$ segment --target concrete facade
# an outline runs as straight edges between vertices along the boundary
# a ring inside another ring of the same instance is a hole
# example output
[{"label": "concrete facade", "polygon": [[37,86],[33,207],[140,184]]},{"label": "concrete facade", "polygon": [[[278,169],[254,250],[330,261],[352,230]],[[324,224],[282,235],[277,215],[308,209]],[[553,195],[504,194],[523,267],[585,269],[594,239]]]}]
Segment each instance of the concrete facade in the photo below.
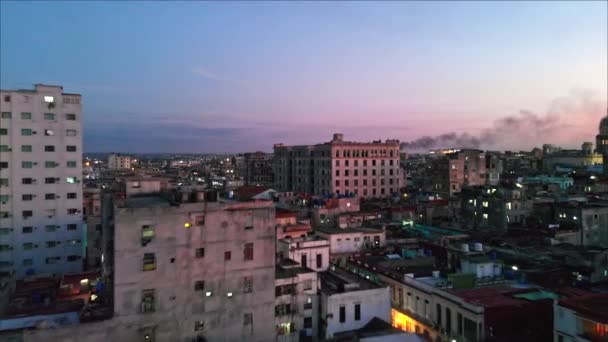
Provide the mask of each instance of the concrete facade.
[{"label": "concrete facade", "polygon": [[307,237],[303,238],[299,238],[279,240],[277,247],[277,252],[281,255],[294,261],[299,263],[303,266],[318,272],[325,271],[329,267],[330,255],[330,250],[329,241],[323,238],[317,237]]},{"label": "concrete facade", "polygon": [[271,202],[237,202],[225,203],[215,202],[183,203],[178,206],[171,206],[157,198],[136,197],[127,200],[126,204],[114,208],[115,244],[115,319],[122,324],[138,326],[141,331],[159,341],[174,341],[201,337],[215,341],[266,341],[275,339],[275,329],[273,322],[275,262],[274,249],[275,242],[274,209]]},{"label": "concrete facade", "polygon": [[352,194],[363,198],[382,197],[389,197],[393,194],[399,192],[404,180],[400,166],[400,149],[398,140],[375,141],[370,143],[363,143],[343,141],[343,134],[334,134],[333,139],[328,143],[306,146],[285,146],[281,144],[274,144],[274,160],[275,188],[280,191],[295,191],[318,195],[339,195]]},{"label": "concrete facade", "polygon": [[15,272],[18,278],[33,274],[78,272],[83,269],[84,246],[86,237],[84,232],[82,212],[82,95],[64,93],[62,87],[37,84],[34,90],[4,90],[0,91],[0,188],[0,271]]},{"label": "concrete facade", "polygon": [[123,155],[117,154],[110,154],[108,158],[108,169],[116,170],[127,169],[131,169],[131,157]]}]

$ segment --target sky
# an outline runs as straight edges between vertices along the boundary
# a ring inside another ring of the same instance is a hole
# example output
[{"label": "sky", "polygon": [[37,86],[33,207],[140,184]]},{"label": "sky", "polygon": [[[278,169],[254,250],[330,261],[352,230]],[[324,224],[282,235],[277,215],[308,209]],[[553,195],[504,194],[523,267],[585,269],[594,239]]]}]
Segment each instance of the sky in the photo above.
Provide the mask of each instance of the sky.
[{"label": "sky", "polygon": [[273,143],[311,144],[329,141],[334,132],[344,133],[347,140],[367,141],[392,138],[406,141],[453,132],[476,136],[488,131],[501,131],[502,121],[531,114],[540,120],[555,118],[550,129],[500,134],[488,149],[527,149],[546,141],[572,148],[594,138],[600,117],[606,114],[608,86],[608,10],[606,1],[474,2],[148,2],[25,2],[0,1],[0,85],[1,89],[32,88],[34,83],[61,84],[66,92],[83,94],[84,152],[180,152],[229,153],[259,150],[272,151]]}]

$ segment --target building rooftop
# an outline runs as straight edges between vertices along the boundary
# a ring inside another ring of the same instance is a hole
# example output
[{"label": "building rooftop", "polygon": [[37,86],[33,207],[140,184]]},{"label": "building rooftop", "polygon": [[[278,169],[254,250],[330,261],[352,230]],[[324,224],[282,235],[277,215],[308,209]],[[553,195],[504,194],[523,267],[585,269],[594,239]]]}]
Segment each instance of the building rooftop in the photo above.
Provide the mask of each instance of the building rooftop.
[{"label": "building rooftop", "polygon": [[305,267],[300,267],[298,263],[294,263],[299,266],[293,267],[295,266],[293,266],[285,268],[286,267],[277,266],[275,269],[275,275],[276,279],[283,279],[296,277],[299,274],[315,273],[315,271],[309,268]]},{"label": "building rooftop", "polygon": [[166,199],[162,197],[158,196],[144,196],[140,197],[131,197],[125,200],[124,207],[129,208],[152,208],[169,207],[171,203]]},{"label": "building rooftop", "polygon": [[329,234],[333,234],[366,233],[381,233],[384,231],[380,228],[371,228],[367,227],[355,228],[346,228],[324,227],[317,227],[316,230],[323,233]]},{"label": "building rooftop", "polygon": [[329,271],[320,272],[321,282],[322,282],[321,291],[330,295],[340,293],[355,291],[359,291],[375,289],[384,287],[338,266],[332,265]]},{"label": "building rooftop", "polygon": [[558,303],[562,306],[576,311],[577,315],[581,316],[599,323],[608,324],[608,294],[605,293],[601,294],[588,294],[580,296],[575,296],[565,299],[563,299]]}]

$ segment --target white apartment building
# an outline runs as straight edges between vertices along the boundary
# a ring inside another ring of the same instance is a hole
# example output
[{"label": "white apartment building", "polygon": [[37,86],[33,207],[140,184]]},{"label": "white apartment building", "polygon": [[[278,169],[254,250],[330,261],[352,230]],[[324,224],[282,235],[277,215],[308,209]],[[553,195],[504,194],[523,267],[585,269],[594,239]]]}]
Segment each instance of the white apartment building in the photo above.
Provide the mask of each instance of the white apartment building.
[{"label": "white apartment building", "polygon": [[380,285],[333,265],[329,271],[320,273],[321,277],[321,327],[321,336],[326,339],[330,339],[337,333],[355,330],[363,327],[369,322],[376,317],[386,322],[391,322],[391,307],[390,288],[386,285]]},{"label": "white apartment building", "polygon": [[108,158],[108,169],[116,170],[127,169],[131,169],[131,157],[123,155],[117,154],[110,154]]},{"label": "white apartment building", "polygon": [[62,87],[37,84],[34,90],[0,90],[0,271],[12,271],[19,278],[32,274],[77,272],[82,270],[85,240],[82,213],[82,110],[81,95],[64,93]]},{"label": "white apartment building", "polygon": [[330,246],[328,240],[317,236],[309,236],[307,237],[301,237],[278,240],[277,247],[277,252],[282,256],[290,259],[296,262],[298,262],[303,266],[318,272],[325,271],[329,268],[330,254]]}]

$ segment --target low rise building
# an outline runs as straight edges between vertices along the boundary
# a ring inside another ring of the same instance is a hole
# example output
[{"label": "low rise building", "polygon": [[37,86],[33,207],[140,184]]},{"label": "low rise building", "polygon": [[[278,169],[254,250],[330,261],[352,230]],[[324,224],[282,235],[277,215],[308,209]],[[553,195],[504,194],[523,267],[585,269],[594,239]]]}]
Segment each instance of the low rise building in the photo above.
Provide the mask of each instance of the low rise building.
[{"label": "low rise building", "polygon": [[579,292],[567,298],[564,298],[556,302],[554,313],[554,325],[555,329],[553,341],[558,342],[568,341],[579,342],[598,342],[608,340],[608,294],[585,293]]},{"label": "low rise building", "polygon": [[386,234],[383,229],[371,228],[348,228],[344,229],[323,227],[315,230],[315,234],[328,240],[330,244],[330,254],[332,259],[336,259],[341,255],[360,252],[369,249],[383,247],[386,243]]},{"label": "low rise building", "polygon": [[391,316],[390,290],[388,286],[368,280],[339,267],[333,265],[329,271],[321,273],[321,294],[320,298],[321,304],[321,336],[327,340],[339,333],[359,329],[363,327],[376,317],[389,323]]},{"label": "low rise building", "polygon": [[277,253],[283,258],[287,258],[296,262],[299,262],[303,267],[307,267],[318,272],[325,271],[329,267],[330,255],[330,247],[329,242],[327,239],[316,236],[311,236],[309,237],[299,237],[279,240],[277,246]]}]

